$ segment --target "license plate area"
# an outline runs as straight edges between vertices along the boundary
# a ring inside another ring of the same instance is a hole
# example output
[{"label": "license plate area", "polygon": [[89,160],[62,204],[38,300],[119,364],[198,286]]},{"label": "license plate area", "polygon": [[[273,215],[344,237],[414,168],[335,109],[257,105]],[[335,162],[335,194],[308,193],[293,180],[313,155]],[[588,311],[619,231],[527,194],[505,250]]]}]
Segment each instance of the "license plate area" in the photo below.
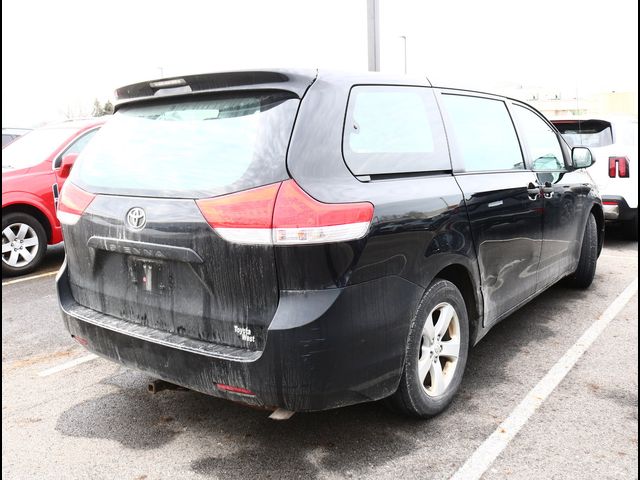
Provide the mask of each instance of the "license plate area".
[{"label": "license plate area", "polygon": [[161,294],[170,291],[172,287],[172,276],[168,274],[166,262],[156,260],[152,260],[145,258],[133,257],[129,256],[127,260],[130,281],[141,290],[153,293]]}]

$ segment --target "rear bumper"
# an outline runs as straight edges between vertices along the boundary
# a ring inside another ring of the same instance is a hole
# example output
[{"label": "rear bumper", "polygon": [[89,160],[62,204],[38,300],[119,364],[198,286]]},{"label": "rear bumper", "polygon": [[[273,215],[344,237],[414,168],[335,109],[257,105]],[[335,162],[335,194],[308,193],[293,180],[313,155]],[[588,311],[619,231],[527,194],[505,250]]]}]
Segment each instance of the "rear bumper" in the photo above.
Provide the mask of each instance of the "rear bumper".
[{"label": "rear bumper", "polygon": [[[65,325],[71,335],[86,340],[86,348],[96,354],[170,382],[211,395],[265,407],[279,407],[294,411],[316,411],[384,398],[396,390],[401,373],[410,322],[423,291],[420,287],[398,277],[388,277],[344,288],[301,292],[281,292],[279,307],[270,326],[264,351],[257,352],[188,339],[134,325],[83,307],[74,300],[69,285],[66,260],[57,278],[58,297]],[[251,390],[255,395],[231,393],[217,387],[218,383]]]},{"label": "rear bumper", "polygon": [[602,197],[603,203],[603,208],[606,221],[625,221],[632,220],[636,214],[638,208],[631,208],[623,196],[605,195]]}]

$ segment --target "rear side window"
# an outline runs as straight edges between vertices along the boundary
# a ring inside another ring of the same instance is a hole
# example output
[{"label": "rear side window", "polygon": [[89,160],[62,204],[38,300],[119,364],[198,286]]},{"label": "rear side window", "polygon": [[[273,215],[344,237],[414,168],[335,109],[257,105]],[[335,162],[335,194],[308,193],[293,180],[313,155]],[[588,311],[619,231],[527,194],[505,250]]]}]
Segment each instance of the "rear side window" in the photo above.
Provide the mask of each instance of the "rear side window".
[{"label": "rear side window", "polygon": [[611,145],[613,142],[612,128],[609,122],[601,120],[588,120],[584,121],[574,120],[566,121],[562,120],[553,122],[556,127],[570,146],[601,147]]},{"label": "rear side window", "polygon": [[504,102],[500,100],[461,95],[443,94],[442,100],[449,119],[451,129],[449,133],[453,147],[464,165],[465,172],[482,171],[521,170],[525,168],[522,153],[512,120]]},{"label": "rear side window", "polygon": [[432,90],[424,87],[368,86],[357,86],[351,89],[344,132],[343,147],[345,161],[354,175],[384,174],[451,170],[442,122]]},{"label": "rear side window", "polygon": [[286,152],[298,105],[300,100],[290,92],[250,92],[219,95],[205,99],[175,99],[153,104],[140,104],[123,107],[103,126],[83,151],[72,171],[70,179],[79,186],[94,193],[183,198],[200,198],[220,195],[280,181],[287,178],[286,165]]}]

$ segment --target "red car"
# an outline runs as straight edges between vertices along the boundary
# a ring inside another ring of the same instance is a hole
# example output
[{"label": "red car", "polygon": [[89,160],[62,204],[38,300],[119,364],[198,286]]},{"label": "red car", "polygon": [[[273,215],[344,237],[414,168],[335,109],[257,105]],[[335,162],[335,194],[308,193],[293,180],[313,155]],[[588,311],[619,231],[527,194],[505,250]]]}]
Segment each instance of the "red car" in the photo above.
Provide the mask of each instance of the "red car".
[{"label": "red car", "polygon": [[75,120],[47,126],[33,131],[8,145],[2,151],[2,275],[16,275],[28,273],[35,269],[44,257],[48,245],[59,243],[63,240],[61,227],[56,215],[58,193],[76,157],[102,125],[105,119],[95,119],[88,120]]}]

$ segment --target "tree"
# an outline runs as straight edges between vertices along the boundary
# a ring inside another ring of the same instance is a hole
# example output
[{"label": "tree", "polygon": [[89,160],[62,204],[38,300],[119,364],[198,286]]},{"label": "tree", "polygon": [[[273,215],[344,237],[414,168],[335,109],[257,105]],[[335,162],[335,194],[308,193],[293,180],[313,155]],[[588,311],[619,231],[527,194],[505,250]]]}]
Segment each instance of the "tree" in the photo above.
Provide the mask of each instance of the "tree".
[{"label": "tree", "polygon": [[92,114],[93,117],[99,117],[104,115],[105,114],[102,106],[99,100],[97,98],[94,100],[94,104]]},{"label": "tree", "polygon": [[103,104],[97,99],[95,99],[92,114],[93,117],[98,117],[106,115],[111,115],[114,111],[114,107],[112,103],[108,100]]},{"label": "tree", "polygon": [[103,107],[103,111],[105,115],[110,115],[114,113],[114,107],[110,100],[107,100],[104,105]]}]

